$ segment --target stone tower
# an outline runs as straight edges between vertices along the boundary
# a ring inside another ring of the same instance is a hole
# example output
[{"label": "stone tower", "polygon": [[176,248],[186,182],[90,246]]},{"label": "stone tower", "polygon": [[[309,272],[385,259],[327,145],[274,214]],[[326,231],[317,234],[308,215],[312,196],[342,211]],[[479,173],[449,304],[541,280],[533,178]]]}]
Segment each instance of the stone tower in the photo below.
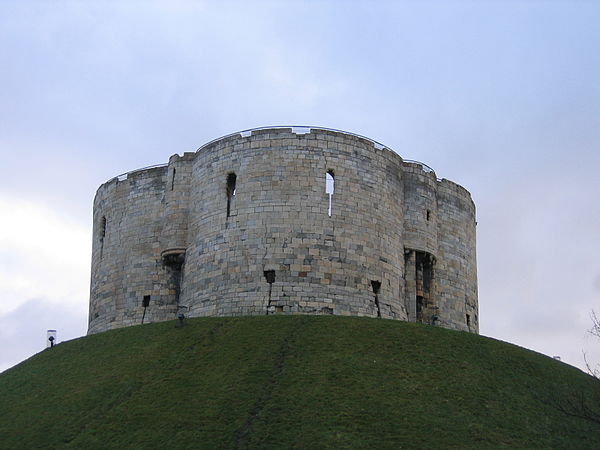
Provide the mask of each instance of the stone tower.
[{"label": "stone tower", "polygon": [[468,191],[451,181],[438,179],[432,169],[423,164],[404,160],[398,154],[368,138],[336,130],[294,127],[258,129],[232,134],[207,143],[196,152],[172,156],[167,164],[134,171],[111,180],[99,187],[95,198],[89,333],[148,322],[174,319],[179,311],[190,317],[280,314],[324,314],[364,316],[413,321],[478,333],[478,308],[475,239],[475,206]]}]

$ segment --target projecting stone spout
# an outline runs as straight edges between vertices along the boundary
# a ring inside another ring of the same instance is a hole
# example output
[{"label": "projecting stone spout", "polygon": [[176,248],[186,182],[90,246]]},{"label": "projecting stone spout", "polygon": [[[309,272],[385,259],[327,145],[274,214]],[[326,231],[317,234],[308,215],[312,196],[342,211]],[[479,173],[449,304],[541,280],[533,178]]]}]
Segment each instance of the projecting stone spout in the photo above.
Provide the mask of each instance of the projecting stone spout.
[{"label": "projecting stone spout", "polygon": [[171,268],[176,270],[180,270],[185,260],[186,248],[170,248],[172,249],[167,249],[161,252],[161,259],[164,265]]}]

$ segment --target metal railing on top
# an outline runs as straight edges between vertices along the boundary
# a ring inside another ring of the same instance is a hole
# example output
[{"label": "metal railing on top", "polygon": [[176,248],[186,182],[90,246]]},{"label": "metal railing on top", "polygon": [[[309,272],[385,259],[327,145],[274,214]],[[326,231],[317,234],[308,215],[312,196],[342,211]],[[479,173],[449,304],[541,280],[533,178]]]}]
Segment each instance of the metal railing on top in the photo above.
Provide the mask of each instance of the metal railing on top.
[{"label": "metal railing on top", "polygon": [[129,175],[138,172],[155,168],[165,167],[168,166],[168,163],[161,163],[163,164],[158,164],[144,167],[140,168],[127,172],[124,173],[111,178],[109,181],[116,179],[119,181],[123,181],[127,179]]},{"label": "metal railing on top", "polygon": [[420,165],[425,172],[427,173],[431,173],[431,172],[435,173],[434,169],[433,169],[429,166],[419,161],[403,159],[403,162],[407,163],[416,164]]},{"label": "metal railing on top", "polygon": [[312,130],[330,131],[360,138],[371,142],[379,149],[386,149],[391,150],[390,148],[379,142],[365,136],[337,129],[316,126],[296,125],[280,125],[278,126],[268,126],[252,128],[228,134],[212,140],[198,148],[198,151],[220,140],[238,135],[242,135],[242,137],[250,136],[252,132],[257,131],[273,129],[285,129],[287,128],[292,129],[293,134],[308,134]]}]

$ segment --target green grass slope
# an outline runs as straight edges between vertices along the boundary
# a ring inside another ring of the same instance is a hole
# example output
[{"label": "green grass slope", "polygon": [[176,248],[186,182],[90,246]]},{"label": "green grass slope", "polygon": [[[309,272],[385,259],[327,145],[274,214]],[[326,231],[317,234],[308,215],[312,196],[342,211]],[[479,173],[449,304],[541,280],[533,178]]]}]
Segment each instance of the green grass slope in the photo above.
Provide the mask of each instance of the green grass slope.
[{"label": "green grass slope", "polygon": [[600,427],[592,422],[562,412],[572,401],[582,395],[593,404],[600,405],[600,383],[577,369],[522,348],[468,333],[390,320],[321,316],[274,316],[190,319],[182,329],[169,322],[130,327],[66,342],[39,354],[0,375],[0,447],[5,448],[475,448],[600,448]]}]

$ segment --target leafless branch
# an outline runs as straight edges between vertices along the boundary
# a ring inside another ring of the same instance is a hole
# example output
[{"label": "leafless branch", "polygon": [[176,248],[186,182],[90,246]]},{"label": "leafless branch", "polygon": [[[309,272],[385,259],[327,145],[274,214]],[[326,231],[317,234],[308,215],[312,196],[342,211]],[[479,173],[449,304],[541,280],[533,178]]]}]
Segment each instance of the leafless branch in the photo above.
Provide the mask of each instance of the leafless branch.
[{"label": "leafless branch", "polygon": [[585,352],[583,352],[582,351],[584,360],[588,374],[600,380],[600,366],[597,368],[592,367],[587,358],[587,356]]},{"label": "leafless branch", "polygon": [[[582,391],[573,393],[559,400],[555,398],[550,401],[555,408],[567,415],[584,419],[600,425],[600,390],[598,387],[585,393]],[[592,322],[592,327],[587,331],[594,337],[600,338],[600,320],[593,309],[590,314]],[[583,356],[586,367],[589,374],[600,381],[600,365],[595,367],[588,361],[586,353],[583,351]]]},{"label": "leafless branch", "polygon": [[584,419],[595,423],[600,424],[600,411],[595,406],[590,406],[590,401],[585,396],[583,392],[575,393],[566,399],[559,402],[554,400],[553,404],[555,408],[567,415]]},{"label": "leafless branch", "polygon": [[600,320],[597,316],[594,310],[592,310],[590,315],[592,320],[592,327],[589,331],[590,334],[596,337],[600,338]]}]

